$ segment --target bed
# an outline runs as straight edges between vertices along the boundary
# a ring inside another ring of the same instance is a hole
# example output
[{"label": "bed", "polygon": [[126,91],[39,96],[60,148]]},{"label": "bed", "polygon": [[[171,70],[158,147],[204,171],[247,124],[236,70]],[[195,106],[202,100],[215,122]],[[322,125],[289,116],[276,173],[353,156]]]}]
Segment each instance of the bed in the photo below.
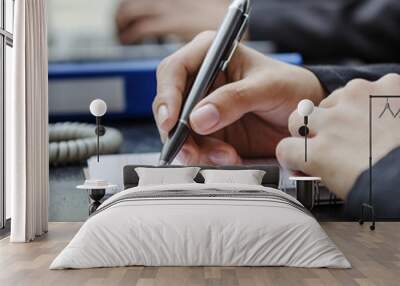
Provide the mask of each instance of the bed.
[{"label": "bed", "polygon": [[[256,169],[265,171],[260,185],[252,185],[229,183],[204,183],[204,178],[199,172],[192,183],[143,186],[138,185],[139,177],[136,171],[139,166],[125,166],[124,171],[125,190],[106,200],[86,222],[68,245],[50,265],[50,269],[65,269],[132,266],[136,265],[151,266],[272,266],[350,268],[350,264],[343,254],[330,239],[312,215],[296,199],[277,189],[279,181],[279,167],[273,166],[225,167],[230,170]],[[211,168],[202,166],[202,170]]]}]

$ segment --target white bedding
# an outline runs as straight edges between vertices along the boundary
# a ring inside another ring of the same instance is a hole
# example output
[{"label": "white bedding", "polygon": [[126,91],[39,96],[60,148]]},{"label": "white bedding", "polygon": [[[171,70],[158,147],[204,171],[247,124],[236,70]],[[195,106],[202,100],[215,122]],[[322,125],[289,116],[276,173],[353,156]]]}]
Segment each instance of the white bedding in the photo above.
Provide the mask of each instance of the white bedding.
[{"label": "white bedding", "polygon": [[[112,197],[102,204],[96,214],[88,219],[70,243],[52,263],[49,269],[108,267],[135,265],[156,266],[279,266],[349,268],[350,264],[341,252],[329,238],[314,218],[301,208],[301,204],[288,195],[279,190],[253,185],[205,184],[186,184],[159,186],[145,186],[128,189]],[[264,191],[268,198],[235,196],[217,197],[195,197],[179,195],[173,197],[122,199],[144,194],[137,192],[173,191],[177,190],[206,193],[210,189],[234,192],[245,190]]]}]

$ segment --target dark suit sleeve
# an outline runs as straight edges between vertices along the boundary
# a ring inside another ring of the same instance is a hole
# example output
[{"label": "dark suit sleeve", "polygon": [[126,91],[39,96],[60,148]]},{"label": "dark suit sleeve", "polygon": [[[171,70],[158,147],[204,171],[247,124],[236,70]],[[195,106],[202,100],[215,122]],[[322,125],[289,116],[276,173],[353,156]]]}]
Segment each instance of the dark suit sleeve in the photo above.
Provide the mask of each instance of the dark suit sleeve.
[{"label": "dark suit sleeve", "polygon": [[[375,213],[380,217],[391,218],[400,218],[400,212],[400,146],[392,151],[374,165],[372,169],[372,201],[375,209]],[[367,169],[359,176],[347,198],[346,207],[346,213],[355,218],[360,217],[361,207],[362,203],[367,203],[369,198],[369,169]]]},{"label": "dark suit sleeve", "polygon": [[[392,218],[400,218],[400,147],[391,152],[373,166],[372,170],[373,186],[373,203],[375,208],[375,212],[379,217]],[[336,89],[341,87],[354,78],[361,78],[369,80],[376,80],[388,73],[400,73],[400,65],[396,64],[386,65],[373,65],[356,67],[336,66],[320,66],[308,67],[317,77],[328,94]],[[368,202],[369,186],[369,169],[366,169],[358,178],[347,198],[346,205],[346,215],[356,218],[360,218],[362,203]]]},{"label": "dark suit sleeve", "polygon": [[376,65],[354,66],[314,66],[306,67],[310,70],[316,75],[320,82],[323,87],[328,94],[332,92],[338,88],[345,86],[350,80],[358,78],[365,79],[371,81],[376,81],[381,77],[389,73],[396,73],[400,74],[400,64],[380,64]]},{"label": "dark suit sleeve", "polygon": [[395,62],[400,61],[400,0],[325,0],[253,0],[250,21],[249,33],[252,40],[269,40],[274,42],[280,51],[289,52],[300,52],[308,60],[348,58],[357,58],[367,62]]}]

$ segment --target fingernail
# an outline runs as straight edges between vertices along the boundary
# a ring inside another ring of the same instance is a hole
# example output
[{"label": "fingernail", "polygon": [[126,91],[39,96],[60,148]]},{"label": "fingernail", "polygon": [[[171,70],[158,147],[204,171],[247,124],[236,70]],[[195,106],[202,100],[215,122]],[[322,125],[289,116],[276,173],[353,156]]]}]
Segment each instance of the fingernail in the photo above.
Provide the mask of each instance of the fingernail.
[{"label": "fingernail", "polygon": [[187,165],[189,161],[190,163],[191,156],[190,158],[190,154],[187,150],[183,149],[178,153],[178,155],[176,157],[177,160],[181,163],[185,165],[186,163]]},{"label": "fingernail", "polygon": [[157,113],[157,120],[159,123],[159,127],[164,130],[163,125],[165,123],[169,116],[169,112],[167,106],[164,104],[159,106]]},{"label": "fingernail", "polygon": [[219,165],[225,165],[232,164],[233,162],[231,157],[230,159],[229,153],[226,152],[221,150],[214,150],[209,153],[208,157],[212,162],[213,163]]},{"label": "fingernail", "polygon": [[206,104],[205,106],[201,107],[193,112],[191,116],[191,123],[196,126],[194,126],[197,131],[201,131],[205,132],[213,127],[218,123],[220,119],[220,115],[218,109],[212,104]]}]

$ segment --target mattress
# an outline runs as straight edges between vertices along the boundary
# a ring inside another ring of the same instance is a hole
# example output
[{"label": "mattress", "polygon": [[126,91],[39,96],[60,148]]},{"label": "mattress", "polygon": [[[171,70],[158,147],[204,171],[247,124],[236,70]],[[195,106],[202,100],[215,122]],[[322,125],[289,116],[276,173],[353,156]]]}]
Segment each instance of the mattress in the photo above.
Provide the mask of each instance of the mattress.
[{"label": "mattress", "polygon": [[312,215],[294,198],[276,189],[261,186],[229,184],[204,184],[192,183],[160,186],[144,186],[128,189],[108,199],[99,208],[84,224],[72,240],[51,264],[50,269],[113,267],[141,265],[146,266],[276,266],[350,268],[350,264],[343,254],[330,239]]}]

